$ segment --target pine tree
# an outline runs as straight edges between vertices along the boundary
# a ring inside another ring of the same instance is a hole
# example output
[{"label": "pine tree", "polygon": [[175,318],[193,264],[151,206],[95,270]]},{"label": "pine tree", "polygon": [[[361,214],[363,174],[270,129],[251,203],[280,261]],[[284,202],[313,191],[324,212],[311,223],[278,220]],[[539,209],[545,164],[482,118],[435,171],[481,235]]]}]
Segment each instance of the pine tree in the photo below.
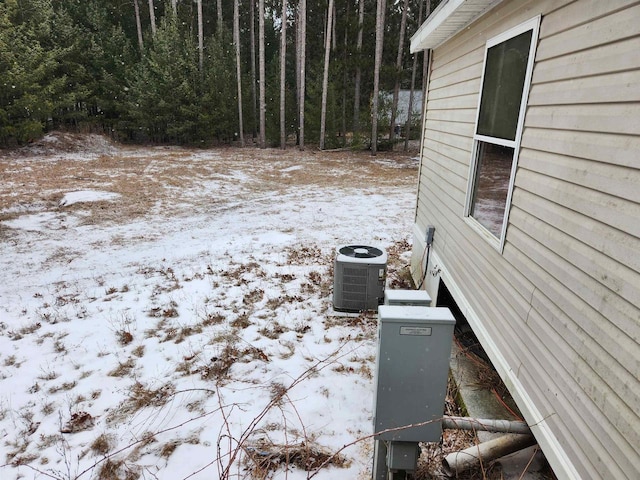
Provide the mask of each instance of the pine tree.
[{"label": "pine tree", "polygon": [[19,5],[16,0],[8,0],[0,5],[0,74],[0,142],[4,145],[26,142],[38,138],[44,130],[46,123],[51,117],[55,105],[52,99],[60,95],[65,85],[56,76],[58,50],[46,48],[43,44],[49,41],[52,29],[53,10],[51,4],[43,0],[26,0]]}]

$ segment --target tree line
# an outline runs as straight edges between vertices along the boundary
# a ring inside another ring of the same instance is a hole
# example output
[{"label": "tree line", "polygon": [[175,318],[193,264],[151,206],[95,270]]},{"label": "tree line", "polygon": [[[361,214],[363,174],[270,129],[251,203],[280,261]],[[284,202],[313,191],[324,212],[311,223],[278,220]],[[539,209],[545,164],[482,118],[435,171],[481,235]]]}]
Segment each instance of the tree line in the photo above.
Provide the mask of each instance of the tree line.
[{"label": "tree line", "polygon": [[[4,0],[0,5],[0,146],[7,147],[33,141],[52,129],[106,133],[120,141],[202,145],[254,141],[261,146],[284,146],[294,138],[301,149],[309,142],[324,148],[370,146],[375,151],[382,136],[393,142],[399,89],[423,90],[426,63],[422,55],[409,55],[409,39],[438,1],[431,0],[102,0]],[[407,127],[416,134],[419,120],[411,117]]]}]

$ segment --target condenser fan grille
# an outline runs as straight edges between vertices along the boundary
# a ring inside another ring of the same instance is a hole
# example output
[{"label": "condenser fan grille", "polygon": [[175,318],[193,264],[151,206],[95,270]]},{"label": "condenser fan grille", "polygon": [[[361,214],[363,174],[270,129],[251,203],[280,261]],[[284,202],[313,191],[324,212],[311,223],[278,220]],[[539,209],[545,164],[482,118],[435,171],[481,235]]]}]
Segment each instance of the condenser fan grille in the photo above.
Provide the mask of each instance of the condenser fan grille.
[{"label": "condenser fan grille", "polygon": [[339,253],[346,256],[354,258],[375,258],[380,256],[384,253],[380,249],[371,246],[357,245],[348,245],[350,246],[345,246],[339,249]]}]

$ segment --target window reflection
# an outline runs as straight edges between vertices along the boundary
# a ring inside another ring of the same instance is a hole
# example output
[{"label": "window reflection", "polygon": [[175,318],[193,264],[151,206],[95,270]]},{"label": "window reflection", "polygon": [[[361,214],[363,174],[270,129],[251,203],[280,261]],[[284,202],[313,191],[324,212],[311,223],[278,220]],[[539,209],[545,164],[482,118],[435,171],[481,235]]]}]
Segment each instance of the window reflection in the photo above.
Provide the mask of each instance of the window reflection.
[{"label": "window reflection", "polygon": [[475,186],[470,215],[494,235],[500,239],[503,223],[508,193],[514,152],[513,148],[478,141],[478,156],[475,179]]}]

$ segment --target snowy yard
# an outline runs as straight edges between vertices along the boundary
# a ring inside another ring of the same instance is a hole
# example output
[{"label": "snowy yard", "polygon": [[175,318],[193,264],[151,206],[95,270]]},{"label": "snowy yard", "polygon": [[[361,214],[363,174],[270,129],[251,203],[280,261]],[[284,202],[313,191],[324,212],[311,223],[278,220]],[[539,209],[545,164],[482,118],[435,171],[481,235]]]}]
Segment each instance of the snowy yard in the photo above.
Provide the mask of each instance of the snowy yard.
[{"label": "snowy yard", "polygon": [[340,315],[331,310],[332,266],[336,246],[352,242],[384,247],[389,254],[389,282],[408,264],[417,177],[417,160],[396,154],[377,155],[245,149],[193,150],[166,147],[144,148],[117,147],[96,136],[73,145],[73,138],[51,137],[26,151],[0,157],[0,477],[5,480],[22,478],[167,479],[268,478],[367,479],[370,474],[372,440],[355,441],[371,433],[376,316]]}]

